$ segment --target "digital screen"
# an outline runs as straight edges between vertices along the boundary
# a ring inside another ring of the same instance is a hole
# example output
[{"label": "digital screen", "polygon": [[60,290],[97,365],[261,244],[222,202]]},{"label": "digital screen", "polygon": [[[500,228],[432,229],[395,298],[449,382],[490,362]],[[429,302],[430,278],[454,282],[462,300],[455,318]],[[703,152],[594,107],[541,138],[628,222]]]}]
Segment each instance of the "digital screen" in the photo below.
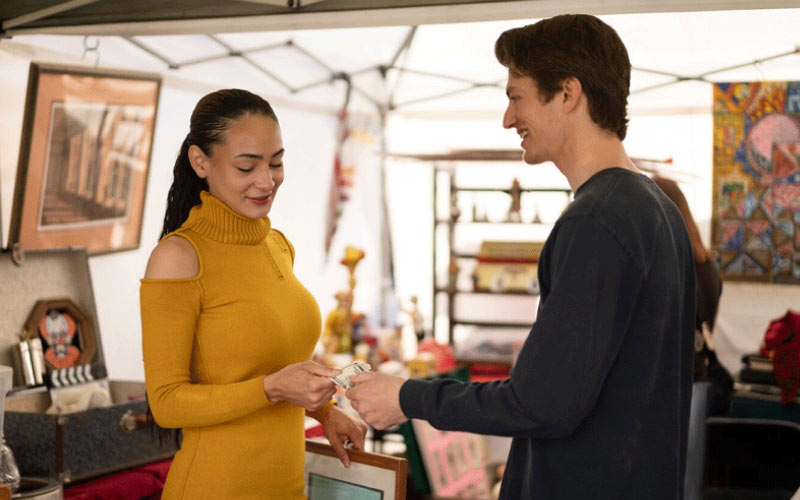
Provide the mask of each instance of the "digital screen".
[{"label": "digital screen", "polygon": [[379,490],[332,478],[312,473],[309,473],[308,482],[309,482],[308,495],[308,500],[383,500],[383,492]]}]

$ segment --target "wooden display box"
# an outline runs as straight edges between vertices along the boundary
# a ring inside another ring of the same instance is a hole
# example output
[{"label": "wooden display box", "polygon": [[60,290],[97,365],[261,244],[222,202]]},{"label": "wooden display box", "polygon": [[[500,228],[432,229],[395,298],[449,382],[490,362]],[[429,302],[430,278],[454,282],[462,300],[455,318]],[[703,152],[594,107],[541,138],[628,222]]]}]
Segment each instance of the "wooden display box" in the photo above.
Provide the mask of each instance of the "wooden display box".
[{"label": "wooden display box", "polygon": [[3,278],[0,288],[0,299],[6,312],[0,318],[0,364],[12,366],[17,373],[20,367],[14,353],[27,320],[36,303],[45,298],[67,298],[84,313],[94,336],[95,353],[90,361],[94,378],[109,387],[112,401],[110,406],[59,415],[43,413],[51,404],[50,392],[45,386],[21,387],[19,377],[15,377],[15,386],[6,399],[4,430],[6,441],[14,453],[22,476],[54,477],[65,482],[83,480],[170,457],[176,451],[171,442],[161,445],[150,429],[143,426],[146,409],[144,384],[140,382],[107,381],[106,371],[87,256],[83,249],[27,251],[21,264],[14,263],[11,252],[0,252],[0,274]]},{"label": "wooden display box", "polygon": [[484,241],[477,256],[477,265],[473,275],[475,291],[499,293],[527,293],[537,295],[539,291],[537,272],[538,261],[543,245],[539,242],[512,242]]}]

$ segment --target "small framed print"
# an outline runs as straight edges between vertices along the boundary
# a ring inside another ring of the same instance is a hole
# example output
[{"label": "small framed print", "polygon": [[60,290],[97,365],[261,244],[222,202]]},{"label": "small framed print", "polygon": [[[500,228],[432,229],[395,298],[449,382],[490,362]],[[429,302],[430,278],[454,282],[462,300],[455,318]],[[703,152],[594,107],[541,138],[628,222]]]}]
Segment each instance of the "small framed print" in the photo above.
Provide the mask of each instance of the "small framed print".
[{"label": "small framed print", "polygon": [[96,352],[96,344],[95,333],[91,319],[71,300],[67,298],[40,299],[34,306],[25,324],[24,331],[25,340],[36,338],[41,339],[43,355],[46,368],[50,370],[67,368],[90,363],[94,359]]},{"label": "small framed print", "polygon": [[146,187],[160,86],[160,77],[150,74],[31,63],[8,246],[18,243],[23,249],[86,248],[90,255],[138,248]]},{"label": "small framed print", "polygon": [[349,468],[344,467],[329,444],[306,440],[305,491],[308,500],[350,499],[355,500],[401,500],[406,499],[407,459],[348,449],[348,453],[351,463]]}]

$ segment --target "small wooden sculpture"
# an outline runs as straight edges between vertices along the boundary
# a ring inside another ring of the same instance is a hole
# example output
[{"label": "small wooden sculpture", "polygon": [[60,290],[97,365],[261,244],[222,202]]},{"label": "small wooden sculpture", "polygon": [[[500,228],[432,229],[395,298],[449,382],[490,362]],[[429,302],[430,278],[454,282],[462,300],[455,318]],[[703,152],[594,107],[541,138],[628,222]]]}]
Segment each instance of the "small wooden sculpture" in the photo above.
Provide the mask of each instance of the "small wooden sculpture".
[{"label": "small wooden sculpture", "polygon": [[507,221],[512,222],[521,222],[521,216],[520,212],[521,208],[521,187],[517,178],[514,178],[509,192],[511,196],[511,202],[508,210]]},{"label": "small wooden sculpture", "polygon": [[344,290],[336,293],[337,306],[326,317],[322,339],[327,354],[348,353],[352,352],[352,294],[348,291]]},{"label": "small wooden sculpture", "polygon": [[342,353],[353,353],[354,314],[352,308],[355,285],[356,287],[355,270],[357,265],[365,255],[364,251],[357,248],[348,246],[340,263],[347,267],[349,275],[348,284],[350,289],[340,291],[336,293],[337,307],[329,313],[326,319],[322,339],[327,354]]},{"label": "small wooden sculpture", "polygon": [[411,325],[418,341],[421,341],[424,337],[424,330],[423,317],[418,308],[418,300],[417,296],[411,296],[409,299],[409,306],[401,309],[408,315],[410,325]]}]

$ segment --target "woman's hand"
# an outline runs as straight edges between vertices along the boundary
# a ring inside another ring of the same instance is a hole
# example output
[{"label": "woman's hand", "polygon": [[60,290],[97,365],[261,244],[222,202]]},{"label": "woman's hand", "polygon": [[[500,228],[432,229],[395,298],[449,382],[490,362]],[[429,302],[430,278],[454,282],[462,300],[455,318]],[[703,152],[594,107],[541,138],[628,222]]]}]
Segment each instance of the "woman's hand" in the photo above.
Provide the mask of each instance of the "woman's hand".
[{"label": "woman's hand", "polygon": [[348,440],[353,443],[353,447],[357,450],[364,450],[364,445],[365,437],[367,430],[367,424],[360,419],[355,418],[333,405],[320,422],[323,426],[325,435],[339,458],[345,467],[349,467],[350,461],[345,448],[345,444]]},{"label": "woman's hand", "polygon": [[286,401],[304,408],[309,411],[313,411],[319,408],[329,401],[336,392],[336,386],[328,377],[339,374],[340,370],[324,366],[311,361],[306,361],[288,365],[277,372],[264,377],[263,381],[264,391],[268,399],[273,402]]}]

